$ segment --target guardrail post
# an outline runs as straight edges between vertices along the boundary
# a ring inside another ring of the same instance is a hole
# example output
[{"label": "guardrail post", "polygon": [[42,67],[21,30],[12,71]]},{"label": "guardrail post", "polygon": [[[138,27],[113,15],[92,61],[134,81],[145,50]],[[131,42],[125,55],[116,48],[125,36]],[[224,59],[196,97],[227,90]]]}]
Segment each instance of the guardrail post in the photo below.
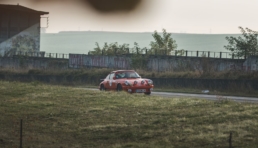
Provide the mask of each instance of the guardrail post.
[{"label": "guardrail post", "polygon": [[196,54],[197,58],[199,55],[199,51],[197,51]]},{"label": "guardrail post", "polygon": [[220,58],[222,58],[222,52],[220,52]]}]

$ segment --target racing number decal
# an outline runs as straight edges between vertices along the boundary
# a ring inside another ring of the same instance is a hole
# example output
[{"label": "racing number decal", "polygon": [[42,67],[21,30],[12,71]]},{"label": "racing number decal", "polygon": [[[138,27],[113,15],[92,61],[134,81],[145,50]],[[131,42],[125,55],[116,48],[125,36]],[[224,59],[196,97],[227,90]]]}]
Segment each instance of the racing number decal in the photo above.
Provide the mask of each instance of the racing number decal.
[{"label": "racing number decal", "polygon": [[113,80],[114,74],[113,72],[110,76],[110,79],[109,84],[111,88]]}]

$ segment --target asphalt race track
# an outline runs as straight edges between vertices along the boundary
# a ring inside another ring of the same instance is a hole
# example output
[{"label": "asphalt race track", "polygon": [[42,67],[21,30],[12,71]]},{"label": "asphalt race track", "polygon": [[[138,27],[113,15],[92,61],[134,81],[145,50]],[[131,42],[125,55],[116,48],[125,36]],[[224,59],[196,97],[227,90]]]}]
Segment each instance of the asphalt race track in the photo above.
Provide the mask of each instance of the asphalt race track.
[{"label": "asphalt race track", "polygon": [[219,96],[215,95],[199,94],[195,94],[181,93],[159,92],[152,92],[152,95],[166,97],[182,97],[197,98],[201,99],[214,100],[225,99],[232,100],[240,102],[251,102],[258,103],[258,98],[250,97],[245,97],[229,96]]}]

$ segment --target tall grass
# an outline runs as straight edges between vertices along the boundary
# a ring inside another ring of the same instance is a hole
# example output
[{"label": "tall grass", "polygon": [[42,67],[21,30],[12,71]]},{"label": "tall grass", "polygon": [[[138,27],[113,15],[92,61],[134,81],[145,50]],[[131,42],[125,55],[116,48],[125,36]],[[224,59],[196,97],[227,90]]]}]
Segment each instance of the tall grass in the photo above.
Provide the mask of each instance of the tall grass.
[{"label": "tall grass", "polygon": [[216,101],[209,101],[200,99],[178,98],[166,98],[150,96],[146,96],[139,94],[132,95],[127,93],[105,92],[93,91],[60,86],[47,85],[37,82],[27,83],[0,81],[0,140],[0,147],[6,148],[19,146],[19,121],[23,118],[23,147],[51,147],[76,148],[85,147],[111,147],[115,148],[130,147],[187,147],[196,148],[203,147],[207,148],[220,147],[228,147],[229,132],[233,132],[233,140],[232,142],[234,147],[256,147],[258,144],[258,120],[257,116],[258,110],[258,105],[249,103],[239,103],[233,102],[224,98],[220,98]]}]

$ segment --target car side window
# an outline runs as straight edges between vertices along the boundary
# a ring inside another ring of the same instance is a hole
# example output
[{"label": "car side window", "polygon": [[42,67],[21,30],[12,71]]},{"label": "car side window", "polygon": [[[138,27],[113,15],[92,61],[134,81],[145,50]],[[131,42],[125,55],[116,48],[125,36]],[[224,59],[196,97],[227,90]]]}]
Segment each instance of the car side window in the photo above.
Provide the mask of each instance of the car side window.
[{"label": "car side window", "polygon": [[121,72],[123,73],[116,73],[115,77],[117,78],[115,79],[120,79],[125,77],[125,73]]}]

